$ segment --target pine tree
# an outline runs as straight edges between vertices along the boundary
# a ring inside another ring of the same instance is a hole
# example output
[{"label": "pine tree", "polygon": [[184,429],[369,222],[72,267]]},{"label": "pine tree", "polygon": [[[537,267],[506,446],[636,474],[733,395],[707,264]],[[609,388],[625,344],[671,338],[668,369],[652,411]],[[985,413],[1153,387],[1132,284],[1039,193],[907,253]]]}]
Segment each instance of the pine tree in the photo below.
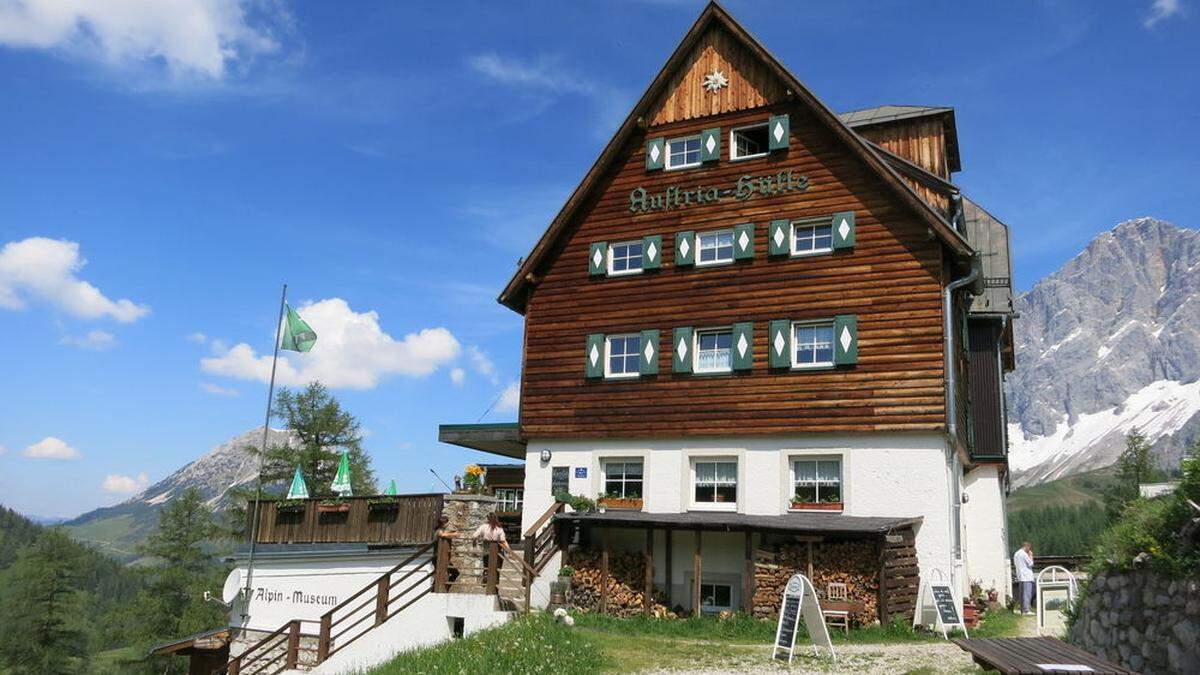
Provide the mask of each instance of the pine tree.
[{"label": "pine tree", "polygon": [[1141,484],[1151,479],[1156,473],[1150,445],[1145,436],[1135,428],[1126,435],[1126,448],[1116,462],[1117,472],[1116,481],[1105,494],[1105,507],[1109,522],[1115,522],[1128,504],[1139,498]]},{"label": "pine tree", "polygon": [[82,672],[86,669],[87,639],[80,623],[82,602],[80,550],[60,528],[44,532],[34,543],[22,548],[11,567],[5,572],[0,589],[0,663],[13,675],[55,675]]}]

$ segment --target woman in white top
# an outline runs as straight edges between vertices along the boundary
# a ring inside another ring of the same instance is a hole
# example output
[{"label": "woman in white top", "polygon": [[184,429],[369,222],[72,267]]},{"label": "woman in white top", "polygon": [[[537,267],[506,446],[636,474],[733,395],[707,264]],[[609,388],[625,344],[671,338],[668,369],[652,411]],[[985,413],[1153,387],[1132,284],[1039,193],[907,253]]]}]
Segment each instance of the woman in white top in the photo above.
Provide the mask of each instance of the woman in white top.
[{"label": "woman in white top", "polygon": [[[478,527],[473,534],[473,538],[488,543],[496,542],[506,552],[512,552],[496,512],[488,513],[486,522]],[[484,583],[487,581],[487,569],[490,546],[485,549],[481,557]],[[497,576],[503,564],[504,555],[498,555],[496,563]]]}]

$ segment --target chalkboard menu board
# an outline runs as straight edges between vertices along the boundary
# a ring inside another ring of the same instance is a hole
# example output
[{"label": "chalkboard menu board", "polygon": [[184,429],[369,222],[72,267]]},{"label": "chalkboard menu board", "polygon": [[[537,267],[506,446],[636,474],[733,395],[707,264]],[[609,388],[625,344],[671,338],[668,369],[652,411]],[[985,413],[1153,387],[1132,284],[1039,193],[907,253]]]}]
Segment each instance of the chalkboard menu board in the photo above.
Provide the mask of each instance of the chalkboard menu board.
[{"label": "chalkboard menu board", "polygon": [[960,615],[959,602],[951,584],[945,582],[943,577],[937,581],[922,580],[914,612],[913,625],[935,626],[947,640],[949,630],[958,629],[967,637],[967,629]]},{"label": "chalkboard menu board", "polygon": [[776,642],[777,646],[790,650],[793,646],[799,620],[802,597],[798,595],[786,595],[781,606],[781,613]]},{"label": "chalkboard menu board", "polygon": [[778,627],[772,655],[772,659],[785,660],[790,664],[794,656],[795,642],[799,621],[804,620],[815,654],[819,645],[826,647],[829,651],[831,658],[836,659],[814,589],[808,579],[802,575],[797,574],[792,576],[785,588],[780,608]]},{"label": "chalkboard menu board", "polygon": [[960,623],[957,605],[953,593],[948,585],[931,584],[931,588],[936,608],[943,624],[948,626]]}]

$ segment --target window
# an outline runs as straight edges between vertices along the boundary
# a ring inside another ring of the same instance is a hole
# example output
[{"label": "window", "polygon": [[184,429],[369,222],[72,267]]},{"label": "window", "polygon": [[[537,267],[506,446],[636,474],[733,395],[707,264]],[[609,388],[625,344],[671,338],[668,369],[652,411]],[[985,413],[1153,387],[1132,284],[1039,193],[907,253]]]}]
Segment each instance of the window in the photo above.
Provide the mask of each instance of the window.
[{"label": "window", "polygon": [[643,461],[609,461],[604,464],[605,472],[605,478],[604,493],[621,498],[641,498],[643,493]]},{"label": "window", "polygon": [[641,337],[638,333],[629,335],[606,336],[606,369],[605,376],[611,378],[636,377],[640,372],[639,366],[641,355]]},{"label": "window", "polygon": [[698,257],[697,264],[702,265],[730,262],[734,259],[734,235],[733,230],[722,230],[697,234],[697,241]]},{"label": "window", "polygon": [[563,495],[569,495],[569,467],[562,466],[552,467],[551,484],[551,495],[556,498]]},{"label": "window", "polygon": [[792,255],[802,255],[832,251],[832,226],[829,222],[816,223],[800,221],[792,223],[792,242],[791,251]]},{"label": "window", "polygon": [[694,167],[700,165],[701,140],[699,135],[668,140],[667,145],[666,170]]},{"label": "window", "polygon": [[792,367],[799,368],[833,366],[833,325],[831,321],[820,323],[799,323],[793,324],[793,341],[794,349],[792,363]]},{"label": "window", "polygon": [[523,505],[523,490],[514,488],[499,488],[495,490],[495,495],[497,502],[497,511],[502,512],[521,512]]},{"label": "window", "polygon": [[839,504],[843,502],[841,471],[841,461],[837,459],[816,459],[798,459],[794,461],[794,491],[793,504]]},{"label": "window", "polygon": [[769,150],[768,125],[763,123],[731,130],[731,159],[743,159],[755,157],[766,156]]},{"label": "window", "polygon": [[698,505],[721,505],[725,508],[736,509],[737,493],[737,461],[727,460],[712,461],[708,460],[695,461],[695,483],[694,502]]},{"label": "window", "polygon": [[709,583],[702,583],[700,584],[701,602],[701,612],[706,613],[714,613],[733,610],[733,588],[731,584]]},{"label": "window", "polygon": [[732,331],[727,329],[697,331],[695,341],[693,373],[715,373],[732,372],[732,355],[731,351],[732,337]]},{"label": "window", "polygon": [[643,270],[643,245],[641,241],[618,243],[610,246],[608,261],[608,275],[614,275],[636,273]]}]

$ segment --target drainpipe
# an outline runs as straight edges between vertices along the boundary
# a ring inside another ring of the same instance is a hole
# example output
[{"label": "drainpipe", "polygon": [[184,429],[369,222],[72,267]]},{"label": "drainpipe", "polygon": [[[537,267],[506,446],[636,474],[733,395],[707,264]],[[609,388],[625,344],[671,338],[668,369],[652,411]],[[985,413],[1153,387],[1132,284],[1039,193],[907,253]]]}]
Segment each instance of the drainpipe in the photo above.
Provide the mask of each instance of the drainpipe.
[{"label": "drainpipe", "polygon": [[961,529],[961,498],[960,469],[956,449],[958,435],[957,422],[957,379],[955,334],[953,319],[954,306],[953,299],[954,291],[972,284],[979,276],[978,257],[972,259],[970,272],[965,276],[950,282],[944,289],[943,298],[944,361],[946,370],[945,391],[947,418],[947,459],[948,481],[950,488],[949,504],[951,513],[950,533],[953,550],[950,571],[952,581],[957,587],[959,583],[957,571],[962,562]]}]

